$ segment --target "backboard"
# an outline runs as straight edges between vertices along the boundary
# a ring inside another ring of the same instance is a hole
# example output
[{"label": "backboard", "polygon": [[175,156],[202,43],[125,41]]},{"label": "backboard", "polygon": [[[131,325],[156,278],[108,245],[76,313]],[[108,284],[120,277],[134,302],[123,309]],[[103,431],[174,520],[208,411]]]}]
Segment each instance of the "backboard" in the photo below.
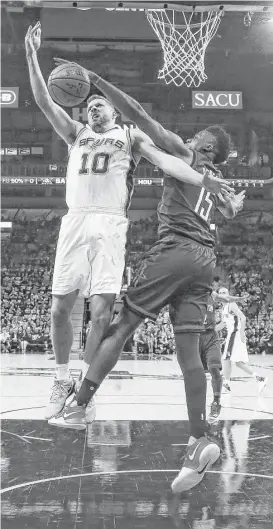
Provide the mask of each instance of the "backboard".
[{"label": "backboard", "polygon": [[[221,2],[218,0],[179,0],[166,2],[155,0],[126,0],[122,1],[114,0],[80,0],[76,1],[68,0],[26,0],[25,4],[31,6],[37,6],[51,8],[67,8],[84,9],[97,8],[118,9],[122,10],[127,9],[165,9],[185,11],[212,11],[222,10],[229,11],[262,12],[273,12],[273,0],[225,0]],[[3,5],[9,2],[2,2]]]}]

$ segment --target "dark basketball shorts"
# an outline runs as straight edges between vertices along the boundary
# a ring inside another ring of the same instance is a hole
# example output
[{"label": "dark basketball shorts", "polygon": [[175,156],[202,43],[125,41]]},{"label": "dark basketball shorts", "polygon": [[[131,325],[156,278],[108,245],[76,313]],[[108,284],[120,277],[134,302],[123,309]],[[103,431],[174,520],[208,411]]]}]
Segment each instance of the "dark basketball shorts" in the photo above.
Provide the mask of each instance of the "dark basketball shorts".
[{"label": "dark basketball shorts", "polygon": [[201,333],[200,336],[199,347],[201,359],[205,370],[211,367],[217,367],[222,370],[221,357],[221,341],[216,331],[214,330],[208,330]]},{"label": "dark basketball shorts", "polygon": [[209,295],[211,294],[215,263],[215,255],[213,249],[188,239],[174,235],[168,235],[158,240],[143,258],[133,283],[129,288],[124,298],[124,304],[133,312],[141,317],[156,320],[160,311],[165,305],[169,304],[170,317],[175,333],[188,332],[199,332],[203,330]]}]

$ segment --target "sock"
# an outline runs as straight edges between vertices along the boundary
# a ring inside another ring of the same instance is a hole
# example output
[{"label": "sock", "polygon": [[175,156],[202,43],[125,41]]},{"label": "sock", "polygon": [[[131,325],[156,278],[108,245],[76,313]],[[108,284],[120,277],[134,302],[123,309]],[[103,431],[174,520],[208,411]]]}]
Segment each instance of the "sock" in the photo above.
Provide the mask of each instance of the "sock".
[{"label": "sock", "polygon": [[82,371],[83,379],[84,379],[90,366],[91,365],[87,364],[84,360],[83,363]]},{"label": "sock", "polygon": [[213,401],[217,403],[218,404],[220,404],[220,395],[214,395],[214,397]]},{"label": "sock", "polygon": [[206,419],[206,376],[203,368],[201,366],[188,371],[184,370],[183,374],[185,387],[186,396],[188,413],[190,425],[190,435],[197,439],[205,435],[207,430]]},{"label": "sock", "polygon": [[76,397],[78,406],[87,406],[87,405],[92,398],[96,392],[99,386],[99,384],[94,383],[86,378],[84,378],[79,391]]},{"label": "sock", "polygon": [[56,364],[56,377],[58,381],[69,381],[70,379],[69,366],[68,362],[67,364]]}]

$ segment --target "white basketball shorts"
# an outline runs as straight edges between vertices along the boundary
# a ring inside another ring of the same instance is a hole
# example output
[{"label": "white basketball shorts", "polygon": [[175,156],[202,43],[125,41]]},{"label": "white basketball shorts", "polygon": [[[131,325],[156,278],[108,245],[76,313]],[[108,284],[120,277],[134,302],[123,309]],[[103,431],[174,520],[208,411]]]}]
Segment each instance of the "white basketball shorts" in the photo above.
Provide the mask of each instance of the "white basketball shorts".
[{"label": "white basketball shorts", "polygon": [[53,295],[63,295],[78,289],[86,298],[96,294],[104,294],[108,293],[119,294],[121,289],[125,260],[125,250],[128,225],[128,219],[122,216],[90,212],[79,213],[70,212],[62,218],[56,254],[52,290]]},{"label": "white basketball shorts", "polygon": [[239,330],[228,335],[226,341],[223,354],[223,359],[228,359],[233,362],[239,362],[248,363],[249,360],[246,342],[242,342],[240,332]]}]

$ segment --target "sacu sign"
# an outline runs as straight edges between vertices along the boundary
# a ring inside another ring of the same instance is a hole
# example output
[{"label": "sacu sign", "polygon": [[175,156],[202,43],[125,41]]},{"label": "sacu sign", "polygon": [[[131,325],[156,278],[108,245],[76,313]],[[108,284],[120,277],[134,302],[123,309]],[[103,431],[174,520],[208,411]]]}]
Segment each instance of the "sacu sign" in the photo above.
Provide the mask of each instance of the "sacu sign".
[{"label": "sacu sign", "polygon": [[231,92],[225,91],[192,91],[192,108],[202,108],[209,109],[213,108],[230,109],[243,109],[242,100],[242,92],[238,92],[232,91]]}]

